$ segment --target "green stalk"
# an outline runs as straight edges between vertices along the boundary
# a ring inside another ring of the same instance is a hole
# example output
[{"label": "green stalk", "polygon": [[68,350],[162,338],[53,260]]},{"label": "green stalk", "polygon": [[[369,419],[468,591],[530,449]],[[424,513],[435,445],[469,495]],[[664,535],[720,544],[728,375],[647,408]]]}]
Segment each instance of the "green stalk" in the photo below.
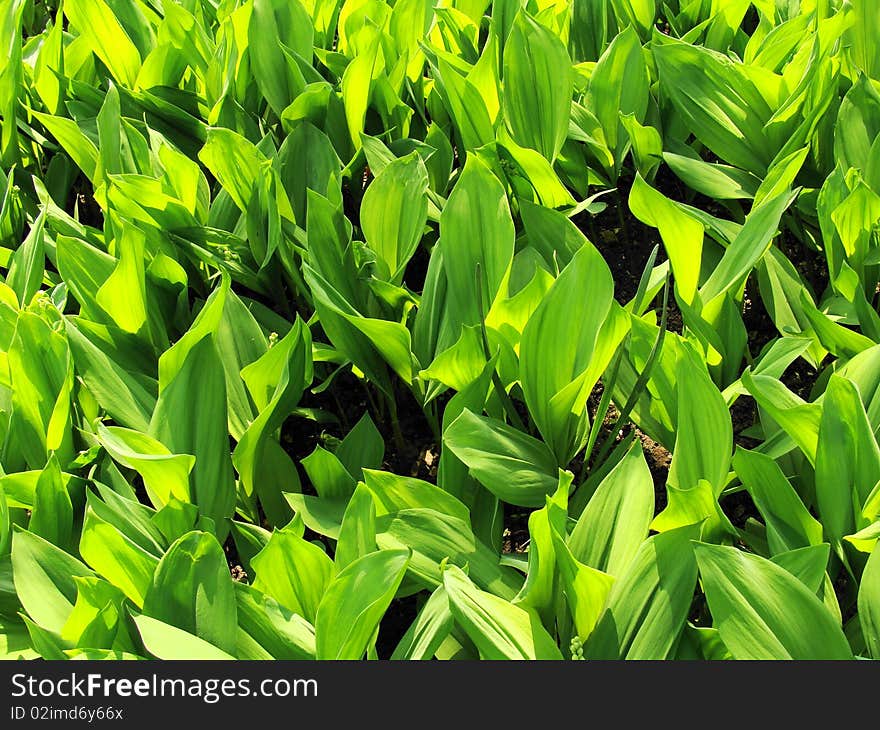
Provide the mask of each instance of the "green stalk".
[{"label": "green stalk", "polygon": [[624,211],[624,200],[619,188],[618,187],[617,192],[618,204],[617,209],[619,224],[621,232],[623,235],[626,243],[630,245],[631,241],[629,228]]},{"label": "green stalk", "polygon": [[[513,425],[523,432],[531,433],[525,426],[516,409],[509,395],[500,380],[497,370],[493,368],[492,375],[493,384],[498,394],[505,412]],[[475,269],[476,286],[480,324],[484,354],[488,363],[492,357],[485,322],[485,316],[483,310],[482,292],[481,265],[477,261]]]},{"label": "green stalk", "polygon": [[587,445],[584,452],[583,462],[578,477],[578,484],[581,484],[584,480],[590,458],[596,443],[602,425],[611,403],[613,389],[616,382],[623,353],[622,346],[618,351],[610,377],[606,382],[591,428]]},{"label": "green stalk", "polygon": [[396,398],[392,396],[386,399],[388,404],[393,436],[398,452],[403,453],[406,449],[406,443],[401,430],[399,420],[396,402]]},{"label": "green stalk", "polygon": [[626,422],[631,412],[645,388],[650,377],[653,366],[661,350],[666,331],[668,316],[669,276],[668,271],[664,288],[663,305],[659,332],[644,368],[637,380],[620,414],[613,427],[604,440],[595,463],[600,465],[614,444],[615,435]]}]

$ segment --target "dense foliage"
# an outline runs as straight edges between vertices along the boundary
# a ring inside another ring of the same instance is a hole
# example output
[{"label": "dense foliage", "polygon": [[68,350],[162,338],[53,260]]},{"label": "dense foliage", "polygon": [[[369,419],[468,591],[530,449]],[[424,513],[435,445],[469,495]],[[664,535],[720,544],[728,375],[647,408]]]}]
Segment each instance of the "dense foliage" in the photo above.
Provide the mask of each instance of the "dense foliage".
[{"label": "dense foliage", "polygon": [[0,656],[56,658],[880,658],[880,285],[880,6],[872,0],[30,0],[5,0],[0,7],[0,194]]}]

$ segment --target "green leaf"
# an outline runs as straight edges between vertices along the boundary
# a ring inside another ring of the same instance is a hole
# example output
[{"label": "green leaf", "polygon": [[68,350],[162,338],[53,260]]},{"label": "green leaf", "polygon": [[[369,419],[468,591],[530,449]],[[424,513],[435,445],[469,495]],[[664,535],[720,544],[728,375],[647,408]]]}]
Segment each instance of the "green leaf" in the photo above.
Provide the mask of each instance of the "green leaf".
[{"label": "green leaf", "polygon": [[44,208],[33,224],[27,236],[12,256],[9,266],[6,282],[15,292],[21,307],[27,306],[42,284],[45,264],[43,234],[46,212]]},{"label": "green leaf", "polygon": [[871,657],[875,659],[880,658],[880,547],[875,546],[864,569],[859,587],[858,600],[858,610],[859,622]]},{"label": "green leaf", "polygon": [[[156,382],[139,376],[128,368],[126,363],[115,361],[105,340],[96,338],[96,332],[76,318],[65,318],[66,333],[77,374],[102,407],[121,426],[138,431],[148,431],[150,417],[155,407],[157,391]],[[111,332],[109,326],[106,331]]]},{"label": "green leaf", "polygon": [[678,394],[678,419],[675,445],[668,483],[681,488],[688,489],[694,487],[702,479],[708,481],[718,496],[726,482],[733,445],[733,430],[730,414],[726,403],[697,355],[690,350],[679,362],[676,373]]},{"label": "green leaf", "polygon": [[267,159],[255,146],[242,136],[228,129],[212,127],[208,129],[207,139],[199,154],[199,158],[215,176],[241,211],[246,212],[254,194],[254,190],[261,175],[262,169],[268,165]]},{"label": "green leaf", "polygon": [[529,541],[528,556],[528,564],[525,583],[512,603],[537,610],[545,625],[552,625],[555,606],[556,595],[556,551],[553,536],[564,534],[568,505],[568,495],[573,476],[570,472],[560,470],[558,486],[554,494],[546,498],[544,507],[531,513],[528,520]]},{"label": "green leaf", "polygon": [[17,471],[16,463],[20,457],[31,469],[43,469],[50,451],[56,451],[59,461],[65,464],[73,459],[70,396],[73,384],[73,374],[69,348],[63,336],[52,329],[48,323],[36,314],[24,311],[19,316],[8,352],[8,368],[13,390],[11,401],[12,413],[9,419],[8,436],[3,451],[4,469]]},{"label": "green leaf", "polygon": [[56,457],[53,453],[37,481],[34,492],[34,503],[28,527],[29,531],[64,549],[71,547],[74,514],[70,497]]},{"label": "green leaf", "polygon": [[137,48],[122,26],[110,7],[102,0],[64,0],[63,11],[86,44],[105,65],[118,83],[134,89],[141,64],[141,58]]},{"label": "green leaf", "polygon": [[648,107],[649,91],[648,73],[639,37],[633,27],[626,27],[610,44],[599,59],[591,76],[585,105],[593,112],[601,124],[605,140],[614,157],[615,168],[612,172],[616,175],[622,164],[629,138],[620,116],[632,115],[636,124],[643,121]]},{"label": "green leaf", "polygon": [[12,549],[12,572],[16,594],[23,608],[34,621],[47,630],[60,632],[73,610],[77,592],[75,577],[93,577],[94,573],[77,559],[38,536],[16,526],[13,528]]},{"label": "green leaf", "polygon": [[120,629],[120,618],[123,614],[124,594],[106,581],[96,578],[75,577],[77,596],[74,608],[60,633],[62,641],[76,647],[89,648],[109,648],[116,644],[128,644],[123,640],[116,640]]},{"label": "green leaf", "polygon": [[404,576],[409,560],[409,552],[383,550],[360,557],[341,571],[328,586],[318,608],[315,625],[316,635],[316,659],[361,659],[374,641],[380,621],[391,602]]},{"label": "green leaf", "polygon": [[356,481],[335,455],[320,446],[316,446],[314,451],[300,462],[305,469],[309,479],[320,497],[326,499],[348,499],[352,494],[356,485]]},{"label": "green leaf", "polygon": [[675,281],[676,290],[686,303],[692,302],[696,293],[700,275],[704,230],[703,224],[692,216],[681,207],[647,184],[638,172],[630,192],[629,205],[634,215],[645,224],[658,228],[671,265]]},{"label": "green leaf", "polygon": [[880,481],[880,450],[869,422],[857,387],[852,381],[842,376],[832,375],[828,383],[823,401],[822,418],[819,428],[815,480],[817,505],[825,534],[836,549],[840,549],[840,540],[856,530],[856,518],[875,485]]},{"label": "green leaf", "polygon": [[430,596],[405,634],[400,640],[391,657],[392,660],[423,660],[432,658],[453,629],[454,621],[445,589],[440,585]]},{"label": "green leaf", "polygon": [[287,608],[313,623],[321,600],[331,580],[334,568],[332,561],[321,548],[297,535],[289,528],[279,531],[275,531],[263,550],[251,559],[251,564],[256,573],[254,587],[270,596]]},{"label": "green leaf", "polygon": [[528,409],[543,437],[561,465],[565,465],[584,444],[589,427],[589,417],[585,409],[587,399],[596,381],[609,362],[623,333],[602,331],[613,305],[614,281],[600,253],[587,241],[561,273],[530,318],[523,331],[520,349],[520,380]]},{"label": "green leaf", "polygon": [[[293,660],[315,659],[315,635],[313,626],[300,616],[287,610],[272,598],[243,583],[235,583],[234,588],[236,592],[239,642],[237,653],[238,658],[269,658]],[[244,643],[251,648],[247,656],[242,650]]]},{"label": "green leaf", "polygon": [[777,235],[781,216],[794,200],[797,194],[786,191],[755,207],[747,217],[740,233],[729,245],[720,261],[713,270],[709,278],[700,289],[700,295],[704,302],[708,302],[740,283],[767,251],[773,238]]},{"label": "green leaf", "polygon": [[[488,312],[506,277],[513,258],[515,231],[504,189],[488,167],[474,155],[469,155],[461,174],[442,212],[440,223],[441,244],[448,289],[446,317],[453,332],[457,332],[461,326],[479,324]],[[481,276],[479,295],[476,289],[476,276],[478,265]]]},{"label": "green leaf", "polygon": [[636,440],[625,455],[601,482],[578,520],[567,541],[572,556],[581,563],[619,578],[623,576],[648,534],[648,530],[654,511],[654,487],[652,478],[640,446]]},{"label": "green leaf", "polygon": [[810,513],[775,461],[765,455],[738,447],[733,459],[734,470],[750,494],[766,523],[768,544],[772,553],[776,554],[822,543],[822,526]]},{"label": "green leaf", "polygon": [[665,659],[672,655],[685,624],[692,600],[697,574],[697,568],[690,539],[694,534],[693,528],[686,527],[655,535],[642,543],[628,570],[612,586],[605,609],[596,627],[584,646],[584,657],[590,659]]},{"label": "green leaf", "polygon": [[[118,588],[138,606],[142,606],[156,567],[159,562],[156,557],[146,551],[103,518],[90,503],[86,510],[79,546],[79,551],[85,561],[97,572]],[[87,498],[91,502],[96,500],[90,493]]]},{"label": "green leaf", "polygon": [[477,647],[483,659],[562,659],[558,648],[534,612],[514,605],[499,597],[478,589],[463,571],[454,566],[448,566],[443,572],[443,585],[448,596],[450,608],[454,617]]},{"label": "green leaf", "polygon": [[313,25],[306,9],[298,0],[255,0],[247,29],[248,55],[256,82],[275,114],[280,117],[284,110],[304,88],[305,81],[296,64],[284,53],[288,49],[310,60],[312,55]]},{"label": "green leaf", "polygon": [[195,458],[187,454],[173,454],[165,445],[144,433],[114,426],[108,427],[97,424],[97,438],[113,459],[123,466],[133,469],[142,477],[146,491],[152,503],[157,507],[164,506],[172,497],[185,502],[190,502],[189,475],[195,463]]},{"label": "green leaf", "polygon": [[513,137],[521,145],[537,150],[550,162],[555,160],[567,136],[573,86],[570,57],[562,41],[546,27],[540,24],[524,11],[519,11],[504,47],[503,68],[504,93],[503,98],[504,116]]},{"label": "green leaf", "polygon": [[368,187],[361,203],[360,222],[366,242],[377,255],[378,274],[382,279],[398,284],[402,281],[405,268],[415,252],[421,239],[428,211],[428,173],[418,153],[414,152],[387,165]]},{"label": "green leaf", "polygon": [[476,539],[468,523],[428,508],[400,510],[377,518],[377,544],[381,550],[409,548],[412,552],[408,573],[420,583],[433,589],[442,582],[441,565],[447,562],[461,567],[468,566],[472,579],[478,586],[506,599],[512,599],[521,587],[522,580],[512,569],[500,565],[497,552]]},{"label": "green leaf", "polygon": [[376,512],[372,494],[364,485],[358,485],[349,501],[344,514],[334,556],[334,561],[337,571],[344,569],[356,560],[376,550]]},{"label": "green leaf", "polygon": [[223,549],[214,536],[204,532],[190,532],[177,540],[168,550],[157,565],[143,603],[144,614],[184,630],[231,654],[235,652],[236,606],[233,584]]},{"label": "green leaf", "polygon": [[233,514],[236,500],[227,427],[227,404],[224,371],[216,348],[211,338],[204,338],[190,350],[177,374],[169,381],[160,380],[160,393],[150,426],[150,434],[176,453],[192,454],[196,459],[191,475],[191,501],[199,507],[200,513],[214,520],[218,530],[218,537],[225,538],[227,528],[225,520]]},{"label": "green leaf", "polygon": [[689,129],[701,142],[724,161],[754,174],[763,179],[774,154],[769,147],[763,127],[772,115],[772,111],[742,65],[714,51],[678,41],[664,41],[662,45],[656,45],[653,51],[662,88]]},{"label": "green leaf", "polygon": [[[257,487],[257,470],[260,464],[266,460],[269,440],[298,403],[303,392],[312,379],[311,338],[308,329],[298,317],[294,324],[283,338],[253,362],[241,369],[241,377],[244,381],[251,399],[256,406],[258,414],[247,426],[232,455],[232,462],[238,471],[246,493],[251,495]],[[285,486],[294,488],[290,485],[275,485],[279,492]]]},{"label": "green leaf", "polygon": [[134,616],[134,621],[140,634],[141,639],[148,652],[159,659],[174,660],[230,660],[235,658],[220,649],[190,633],[145,615]]},{"label": "green leaf", "polygon": [[523,507],[538,507],[542,505],[545,497],[555,491],[558,481],[557,460],[545,444],[497,420],[476,415],[466,408],[458,418],[447,427],[443,435],[444,443],[468,468],[472,476],[503,501]]},{"label": "green leaf", "polygon": [[466,523],[470,523],[470,514],[468,508],[456,497],[443,489],[425,481],[416,478],[397,475],[390,472],[364,469],[364,483],[375,499],[376,515],[390,514],[405,509],[430,509],[456,518]]},{"label": "green leaf", "polygon": [[350,474],[358,478],[364,469],[378,469],[383,462],[385,450],[384,440],[367,411],[366,411],[338,446],[335,452],[336,456]]},{"label": "green leaf", "polygon": [[706,596],[714,623],[727,647],[736,659],[851,659],[852,654],[842,630],[814,593],[786,570],[765,559],[728,547],[696,543],[695,549]]}]

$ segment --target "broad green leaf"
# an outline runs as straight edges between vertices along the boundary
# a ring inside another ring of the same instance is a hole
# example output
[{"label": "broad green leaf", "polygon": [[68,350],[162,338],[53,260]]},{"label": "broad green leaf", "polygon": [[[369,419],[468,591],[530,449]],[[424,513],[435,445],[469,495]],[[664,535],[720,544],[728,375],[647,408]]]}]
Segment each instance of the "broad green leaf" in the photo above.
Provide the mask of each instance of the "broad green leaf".
[{"label": "broad green leaf", "polygon": [[823,400],[822,417],[819,428],[815,480],[817,505],[825,534],[835,547],[839,549],[841,539],[856,530],[856,518],[871,491],[880,479],[880,451],[856,385],[845,377],[833,375],[829,381]]},{"label": "broad green leaf", "polygon": [[454,620],[450,610],[448,597],[444,588],[440,585],[430,596],[409,628],[396,647],[390,659],[395,660],[424,660],[433,658],[442,643],[453,629]]},{"label": "broad green leaf", "polygon": [[328,586],[318,607],[315,624],[316,638],[316,659],[361,659],[375,639],[380,621],[391,602],[405,574],[409,558],[409,551],[390,551],[382,550],[360,557],[341,571]]},{"label": "broad green leaf", "polygon": [[[238,658],[268,658],[298,660],[315,659],[315,636],[313,626],[302,617],[285,609],[272,598],[243,583],[235,583],[234,587],[236,595],[239,639],[237,653]],[[244,644],[250,648],[246,656],[242,650]]]},{"label": "broad green leaf", "polygon": [[37,481],[34,492],[34,502],[28,527],[29,531],[64,549],[71,548],[74,514],[70,496],[57,459],[53,453]]},{"label": "broad green leaf", "polygon": [[80,561],[40,537],[15,526],[13,530],[12,547],[12,572],[17,596],[28,615],[41,626],[50,631],[60,632],[73,609],[77,591],[74,577],[91,577],[95,574]]},{"label": "broad green leaf", "polygon": [[177,540],[168,550],[157,565],[143,603],[144,614],[184,630],[229,653],[235,652],[236,606],[233,584],[223,549],[214,536],[204,532],[190,532]]},{"label": "broad green leaf", "polygon": [[385,443],[368,412],[365,412],[355,425],[338,446],[335,452],[336,456],[350,474],[355,477],[359,477],[363,469],[378,469],[382,463],[385,451]]},{"label": "broad green leaf", "polygon": [[506,599],[512,599],[521,587],[522,579],[510,568],[501,566],[497,552],[476,539],[468,523],[454,517],[429,509],[404,509],[377,518],[377,544],[382,550],[409,548],[412,552],[408,570],[411,577],[432,589],[442,583],[441,567],[445,562],[461,567],[468,566],[471,579],[480,587]]},{"label": "broad green leaf", "polygon": [[708,279],[700,290],[700,295],[704,302],[709,302],[729,289],[739,284],[765,253],[777,233],[781,216],[793,201],[796,195],[786,191],[755,207],[746,220],[739,235],[731,243]]},{"label": "broad green leaf", "polygon": [[635,441],[623,458],[601,482],[578,520],[567,541],[568,546],[574,559],[590,567],[619,578],[623,576],[648,534],[648,528],[654,513],[654,487],[652,478],[640,446]]},{"label": "broad green leaf", "polygon": [[432,65],[442,87],[446,103],[449,107],[449,112],[456,126],[465,150],[470,152],[493,141],[495,136],[492,120],[483,98],[478,89],[446,59],[439,54],[435,64],[432,60]]},{"label": "broad green leaf", "polygon": [[255,80],[275,114],[280,117],[284,110],[304,88],[304,79],[296,64],[284,53],[288,49],[311,60],[313,35],[313,26],[305,6],[297,0],[254,0],[248,28],[247,44],[249,57]]},{"label": "broad green leaf", "polygon": [[[469,156],[462,172],[443,210],[440,222],[441,248],[443,252],[448,291],[446,316],[453,331],[457,331],[461,326],[479,324],[488,312],[506,277],[513,257],[515,231],[504,189],[488,167],[475,156]],[[477,268],[480,273],[480,293],[477,292]]]},{"label": "broad green leaf", "polygon": [[334,567],[332,561],[322,549],[287,529],[275,532],[261,552],[251,559],[251,564],[257,575],[253,583],[254,587],[270,596],[287,608],[313,624],[319,604],[330,582]]},{"label": "broad green leaf", "polygon": [[772,115],[771,109],[742,65],[714,51],[678,41],[670,41],[654,47],[653,51],[662,88],[691,132],[722,160],[763,178],[773,156],[763,128]]},{"label": "broad green leaf", "polygon": [[767,375],[751,375],[747,370],[742,377],[743,384],[761,408],[765,410],[793,440],[812,464],[815,464],[820,423],[824,413],[820,404],[807,402],[789,390],[777,379]]},{"label": "broad green leaf", "polygon": [[313,486],[321,498],[333,500],[349,498],[355,489],[356,481],[334,454],[326,450],[318,445],[313,452],[300,461]]},{"label": "broad green leaf", "polygon": [[708,481],[718,496],[726,481],[733,445],[733,430],[730,415],[725,401],[695,353],[688,351],[687,355],[679,361],[677,372],[678,404],[678,419],[675,444],[668,482],[677,487],[687,489],[695,487],[702,478]]},{"label": "broad green leaf", "polygon": [[557,550],[554,545],[554,534],[561,535],[565,533],[565,524],[567,519],[568,495],[573,476],[570,472],[560,470],[558,487],[552,496],[547,496],[544,507],[531,513],[528,520],[529,542],[526,579],[522,588],[512,603],[537,610],[545,625],[552,625],[556,594],[556,578],[557,574],[556,557]]},{"label": "broad green leaf", "polygon": [[560,534],[553,532],[553,542],[555,553],[555,560],[563,590],[577,634],[582,641],[592,633],[603,611],[615,577],[584,564],[576,559]]},{"label": "broad green leaf", "polygon": [[87,648],[109,648],[117,642],[120,619],[123,615],[124,594],[106,581],[96,578],[75,577],[77,596],[74,608],[60,633],[62,641],[66,642],[73,646]]},{"label": "broad green leaf", "polygon": [[810,513],[775,461],[765,455],[738,447],[733,459],[734,470],[750,494],[765,521],[768,543],[773,554],[785,552],[812,545],[819,545],[822,541],[822,526]]},{"label": "broad green leaf", "polygon": [[880,658],[880,548],[874,547],[863,572],[859,588],[858,599],[859,622],[871,657],[875,659]]},{"label": "broad green leaf", "polygon": [[378,275],[382,278],[398,284],[402,281],[405,267],[415,252],[421,239],[428,211],[428,174],[420,156],[415,152],[396,160],[384,168],[368,187],[361,204],[360,223],[367,243],[377,256]]},{"label": "broad green leaf", "polygon": [[560,465],[566,464],[583,444],[588,429],[589,417],[585,410],[586,401],[602,370],[596,367],[594,360],[603,356],[603,328],[613,303],[614,282],[610,272],[598,251],[589,243],[585,243],[561,273],[530,318],[523,331],[520,349],[520,379],[527,406],[545,441],[555,455]]},{"label": "broad green leaf", "polygon": [[[267,459],[269,447],[268,441],[298,403],[305,388],[312,381],[311,336],[298,317],[295,323],[281,340],[262,354],[259,358],[242,369],[240,375],[259,414],[247,426],[232,455],[232,462],[237,470],[246,493],[251,494],[257,489],[258,466]],[[283,485],[274,485],[280,490],[286,486],[292,490],[295,484]]]},{"label": "broad green leaf", "polygon": [[728,547],[696,543],[695,549],[706,596],[714,623],[727,647],[736,659],[850,659],[852,654],[842,631],[814,593],[786,570],[765,559]]},{"label": "broad green leaf", "polygon": [[704,225],[675,203],[647,184],[638,172],[629,196],[629,206],[635,216],[648,225],[658,228],[666,250],[675,279],[676,290],[687,304],[692,302],[696,293],[700,275],[704,230]]},{"label": "broad green leaf", "polygon": [[364,485],[358,485],[348,502],[342,522],[334,556],[334,561],[337,571],[342,570],[358,559],[376,550],[376,512],[372,494]]},{"label": "broad green leaf", "polygon": [[520,506],[537,507],[543,504],[545,496],[555,491],[558,479],[556,458],[544,443],[495,419],[479,416],[465,409],[459,417],[447,427],[444,433],[444,446],[450,449],[468,468],[472,476],[503,501]]},{"label": "broad green leaf", "polygon": [[107,67],[117,82],[130,88],[134,88],[141,63],[141,57],[136,46],[123,28],[110,6],[102,0],[64,0],[63,9],[71,24],[78,32],[79,36]]},{"label": "broad green leaf", "polygon": [[772,562],[782,567],[801,581],[807,588],[816,593],[822,588],[826,575],[826,570],[830,553],[830,547],[828,543],[822,543],[779,553],[771,558]]},{"label": "broad green leaf", "polygon": [[617,175],[629,140],[620,115],[633,115],[635,123],[642,123],[648,106],[649,92],[648,73],[638,34],[632,27],[627,27],[615,38],[601,56],[591,76],[585,105],[592,110],[601,124],[605,140],[614,157],[615,170],[608,172]]},{"label": "broad green leaf", "polygon": [[174,454],[159,441],[144,433],[114,426],[108,427],[98,424],[97,429],[98,440],[114,460],[124,466],[135,470],[141,476],[150,499],[157,508],[162,506],[173,498],[186,502],[190,501],[189,475],[195,463],[195,458],[187,454]]},{"label": "broad green leaf", "polygon": [[[229,447],[227,424],[227,404],[224,373],[217,349],[212,339],[206,337],[190,350],[178,373],[168,382],[160,381],[160,393],[150,426],[150,435],[163,443],[173,452],[193,455],[196,459],[191,474],[191,501],[199,507],[200,513],[212,519],[216,523],[219,537],[225,537],[227,529],[225,519],[232,516],[235,505],[235,491]],[[194,401],[199,408],[193,408]]]},{"label": "broad green leaf", "polygon": [[143,432],[148,430],[150,417],[155,407],[157,392],[157,384],[133,373],[124,364],[113,359],[103,339],[94,338],[94,332],[75,318],[65,318],[66,333],[77,374],[111,417],[121,426]]},{"label": "broad green leaf", "polygon": [[584,656],[589,659],[664,659],[671,655],[684,628],[691,603],[697,575],[697,567],[690,540],[694,533],[693,528],[686,527],[653,536],[643,543],[624,574],[614,583],[609,594],[606,608],[584,647]]},{"label": "broad green leaf", "polygon": [[118,588],[138,606],[142,606],[156,567],[159,562],[157,558],[143,549],[100,515],[90,504],[86,510],[79,546],[79,551],[85,561],[97,572]]},{"label": "broad green leaf", "polygon": [[38,315],[26,311],[20,313],[8,352],[8,365],[13,391],[11,400],[12,414],[9,419],[8,434],[4,448],[4,469],[20,470],[16,463],[20,458],[31,469],[43,469],[50,451],[56,451],[59,461],[65,464],[73,459],[70,396],[73,384],[72,362],[66,340]]},{"label": "broad green leaf", "polygon": [[260,178],[262,169],[268,165],[266,157],[250,142],[240,135],[228,129],[211,127],[208,131],[207,140],[199,153],[199,158],[215,176],[242,212],[246,212],[253,196],[255,188]]},{"label": "broad green leaf", "polygon": [[449,565],[443,572],[443,585],[447,594],[452,614],[479,650],[483,659],[562,659],[554,641],[541,624],[536,614],[531,611],[518,607],[499,597],[478,589],[461,569]]},{"label": "broad green leaf", "polygon": [[470,522],[470,514],[468,509],[458,498],[446,491],[430,483],[416,478],[397,475],[390,472],[364,469],[364,483],[374,498],[377,515],[389,514],[406,509],[429,509],[452,516],[466,523]]},{"label": "broad green leaf", "polygon": [[551,163],[555,160],[567,135],[573,86],[570,58],[564,44],[556,35],[522,10],[517,15],[503,51],[503,105],[505,118],[514,139],[521,145],[537,150]]},{"label": "broad green leaf", "polygon": [[141,639],[148,652],[159,659],[174,660],[230,660],[236,658],[191,633],[145,615],[134,616],[134,621],[140,634]]}]

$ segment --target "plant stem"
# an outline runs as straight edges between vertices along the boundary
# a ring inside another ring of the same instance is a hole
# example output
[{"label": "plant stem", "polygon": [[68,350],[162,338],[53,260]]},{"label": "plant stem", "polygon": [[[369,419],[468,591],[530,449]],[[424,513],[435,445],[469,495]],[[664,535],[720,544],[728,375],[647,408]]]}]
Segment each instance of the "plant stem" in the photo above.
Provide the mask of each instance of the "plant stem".
[{"label": "plant stem", "polygon": [[661,350],[663,341],[665,337],[668,315],[669,275],[667,271],[664,287],[663,306],[659,331],[647,361],[613,427],[606,437],[595,463],[600,465],[613,445],[617,434],[621,427],[625,423],[647,384],[654,364]]},{"label": "plant stem", "polygon": [[583,462],[578,477],[578,484],[581,484],[584,480],[591,455],[595,446],[602,425],[611,403],[613,389],[616,381],[623,352],[622,345],[617,354],[610,376],[604,383],[604,390],[593,421],[587,445],[584,452]]},{"label": "plant stem", "polygon": [[437,411],[435,402],[432,402],[428,404],[427,408],[423,410],[436,442],[439,446],[442,440],[442,435]]},{"label": "plant stem", "polygon": [[[492,375],[493,384],[498,394],[505,412],[513,425],[521,431],[531,433],[525,426],[517,411],[498,374],[497,369],[493,368]],[[480,324],[484,354],[487,361],[492,359],[483,309],[481,271],[481,264],[477,262],[475,269],[476,286]]]},{"label": "plant stem", "polygon": [[396,402],[396,398],[392,397],[387,398],[394,441],[399,453],[403,453],[406,448],[406,443],[401,430],[399,420]]},{"label": "plant stem", "polygon": [[631,244],[631,240],[629,228],[626,218],[624,207],[625,205],[623,197],[619,188],[617,188],[617,195],[618,201],[617,210],[620,229],[626,244]]}]

